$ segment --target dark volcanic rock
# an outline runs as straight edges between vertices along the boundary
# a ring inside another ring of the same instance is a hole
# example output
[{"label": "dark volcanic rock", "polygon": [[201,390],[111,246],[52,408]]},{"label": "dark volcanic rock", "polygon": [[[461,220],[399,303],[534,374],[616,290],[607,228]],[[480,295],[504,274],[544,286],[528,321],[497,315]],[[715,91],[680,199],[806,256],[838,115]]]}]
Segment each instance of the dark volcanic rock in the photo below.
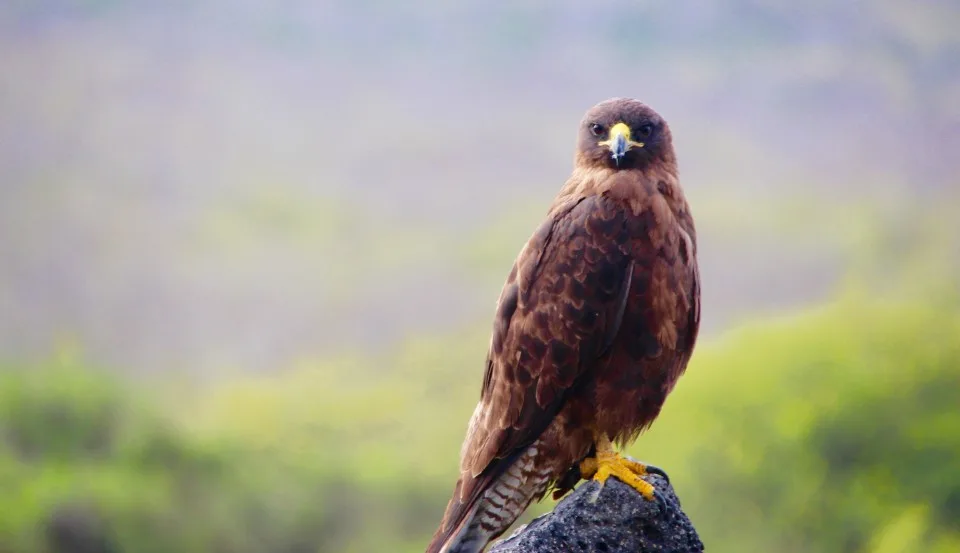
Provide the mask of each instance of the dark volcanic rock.
[{"label": "dark volcanic rock", "polygon": [[601,490],[599,483],[593,481],[585,482],[569,496],[561,501],[553,511],[520,528],[508,538],[495,544],[488,553],[698,553],[704,551],[704,547],[690,521],[682,511],[672,488],[666,480],[656,475],[644,477],[656,487],[662,503],[646,500],[632,488],[612,477]]}]

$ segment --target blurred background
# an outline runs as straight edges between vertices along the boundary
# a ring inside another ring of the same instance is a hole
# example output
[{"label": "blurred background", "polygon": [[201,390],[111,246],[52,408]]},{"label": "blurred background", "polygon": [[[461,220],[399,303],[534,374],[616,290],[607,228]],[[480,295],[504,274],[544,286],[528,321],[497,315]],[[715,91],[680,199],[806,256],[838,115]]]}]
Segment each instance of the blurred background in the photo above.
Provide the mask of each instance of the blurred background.
[{"label": "blurred background", "polygon": [[[461,439],[478,394],[495,301],[510,265],[570,171],[576,127],[585,109],[610,96],[632,96],[649,103],[672,124],[685,189],[697,221],[703,293],[703,333],[693,361],[653,428],[629,452],[666,469],[710,552],[960,552],[960,21],[960,3],[934,0],[613,2],[276,1],[7,0],[0,13],[0,553],[422,551],[453,488]],[[545,501],[523,519],[551,509]]]}]

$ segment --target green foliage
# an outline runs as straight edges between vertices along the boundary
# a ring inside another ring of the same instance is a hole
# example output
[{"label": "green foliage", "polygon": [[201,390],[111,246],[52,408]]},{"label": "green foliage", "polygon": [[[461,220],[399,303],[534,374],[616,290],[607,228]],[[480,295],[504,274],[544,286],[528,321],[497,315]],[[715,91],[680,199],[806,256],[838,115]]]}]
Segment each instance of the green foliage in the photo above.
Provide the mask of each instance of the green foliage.
[{"label": "green foliage", "polygon": [[4,493],[0,497],[0,551],[44,551],[50,537],[60,531],[85,534],[122,551],[169,551],[190,549],[190,544],[211,543],[204,537],[211,534],[221,541],[230,537],[230,527],[240,523],[232,512],[230,518],[217,517],[218,503],[244,491],[233,472],[228,449],[217,447],[216,442],[200,443],[146,411],[120,385],[105,374],[57,364],[23,370],[6,370],[0,382],[0,463]]},{"label": "green foliage", "polygon": [[[172,398],[65,363],[3,372],[0,388],[0,552],[75,551],[56,546],[56,536],[99,540],[105,550],[151,552],[419,551],[436,524],[452,486],[463,428],[475,401],[487,329],[433,339],[416,339],[384,355],[304,362],[283,376],[237,378]],[[956,302],[883,302],[848,293],[840,302],[792,317],[746,327],[719,342],[703,344],[654,428],[632,448],[633,455],[667,468],[692,518],[713,551],[796,551],[885,553],[908,550],[955,551],[960,539],[954,523],[960,516],[960,413],[956,409],[960,378],[960,324]],[[150,406],[169,406],[165,417]]]}]

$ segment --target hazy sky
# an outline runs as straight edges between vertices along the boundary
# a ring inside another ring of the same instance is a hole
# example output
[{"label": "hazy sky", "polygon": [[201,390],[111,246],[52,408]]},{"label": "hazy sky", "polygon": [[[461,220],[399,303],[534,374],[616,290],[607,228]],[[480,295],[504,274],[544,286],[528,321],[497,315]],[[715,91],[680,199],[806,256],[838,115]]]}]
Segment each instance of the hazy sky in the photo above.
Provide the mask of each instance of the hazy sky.
[{"label": "hazy sky", "polygon": [[[203,2],[13,2],[0,6],[0,356],[44,356],[60,339],[77,339],[93,359],[126,369],[187,370],[226,366],[270,368],[344,348],[376,348],[413,333],[487,323],[511,258],[519,250],[569,171],[576,125],[586,108],[610,96],[637,96],[665,115],[674,129],[684,183],[700,228],[707,332],[717,332],[752,312],[791,307],[826,295],[847,265],[843,215],[814,207],[948,197],[959,188],[956,157],[960,142],[960,10],[952,2],[729,2],[722,9],[709,2],[520,2],[498,7],[485,2],[267,2]],[[801,231],[789,242],[771,229],[782,220],[769,210],[801,205]]]}]

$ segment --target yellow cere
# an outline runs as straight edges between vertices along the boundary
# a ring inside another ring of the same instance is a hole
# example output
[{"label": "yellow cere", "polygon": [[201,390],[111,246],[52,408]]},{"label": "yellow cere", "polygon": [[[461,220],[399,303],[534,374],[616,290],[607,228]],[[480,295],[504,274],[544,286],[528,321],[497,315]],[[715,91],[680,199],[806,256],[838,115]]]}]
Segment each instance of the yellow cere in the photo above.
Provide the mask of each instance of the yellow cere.
[{"label": "yellow cere", "polygon": [[636,142],[631,139],[631,129],[625,122],[618,122],[610,128],[608,139],[598,143],[598,145],[609,147],[613,144],[618,135],[622,135],[626,141],[628,150],[632,147],[636,147],[640,148],[644,147],[644,143],[640,142]]}]

